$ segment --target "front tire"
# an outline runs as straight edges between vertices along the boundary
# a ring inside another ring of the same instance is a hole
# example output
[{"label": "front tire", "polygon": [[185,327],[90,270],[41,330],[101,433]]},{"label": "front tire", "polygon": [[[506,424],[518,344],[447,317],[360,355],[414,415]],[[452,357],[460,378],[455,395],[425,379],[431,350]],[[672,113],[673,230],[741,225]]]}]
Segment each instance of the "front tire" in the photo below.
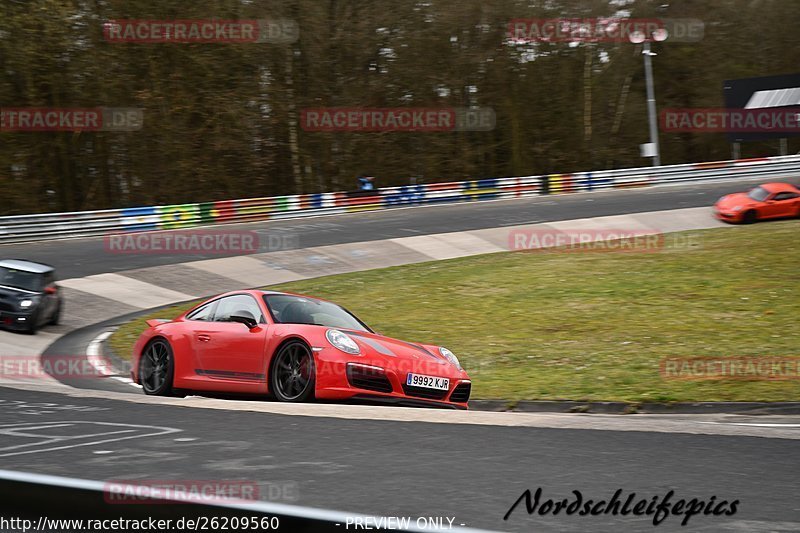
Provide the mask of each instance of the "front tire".
[{"label": "front tire", "polygon": [[756,211],[751,209],[745,212],[742,217],[742,222],[745,224],[751,224],[757,221],[758,216],[757,215]]},{"label": "front tire", "polygon": [[270,373],[270,390],[279,401],[286,402],[304,402],[314,399],[316,372],[313,354],[309,347],[303,342],[296,339],[283,345],[273,358]]},{"label": "front tire", "polygon": [[174,358],[172,348],[165,339],[157,339],[150,342],[143,351],[139,365],[139,381],[146,395],[167,396],[172,395],[172,388],[174,369]]}]

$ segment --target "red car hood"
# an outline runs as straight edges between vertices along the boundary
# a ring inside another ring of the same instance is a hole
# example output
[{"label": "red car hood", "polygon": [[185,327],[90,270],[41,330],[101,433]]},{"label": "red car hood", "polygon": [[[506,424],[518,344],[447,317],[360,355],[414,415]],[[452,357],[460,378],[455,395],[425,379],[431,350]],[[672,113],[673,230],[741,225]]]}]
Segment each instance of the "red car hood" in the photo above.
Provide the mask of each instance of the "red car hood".
[{"label": "red car hood", "polygon": [[382,357],[389,361],[402,362],[406,364],[417,362],[427,366],[432,365],[441,365],[442,372],[446,370],[459,371],[436,350],[426,348],[421,345],[367,332],[344,330],[349,335],[359,344],[365,354]]},{"label": "red car hood", "polygon": [[724,211],[730,210],[737,206],[748,207],[758,203],[748,197],[747,193],[733,193],[735,194],[730,194],[723,197],[716,203],[716,207]]}]

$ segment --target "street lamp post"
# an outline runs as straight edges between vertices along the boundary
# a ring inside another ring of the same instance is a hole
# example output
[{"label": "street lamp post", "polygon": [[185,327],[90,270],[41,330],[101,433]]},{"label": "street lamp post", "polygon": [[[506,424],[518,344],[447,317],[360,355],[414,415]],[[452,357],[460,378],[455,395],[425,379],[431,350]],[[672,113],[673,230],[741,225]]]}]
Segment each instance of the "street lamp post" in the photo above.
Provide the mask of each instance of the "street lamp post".
[{"label": "street lamp post", "polygon": [[630,41],[636,44],[643,43],[643,51],[646,85],[647,101],[649,125],[650,141],[653,152],[653,166],[661,166],[661,161],[658,134],[656,106],[654,91],[652,64],[651,57],[658,54],[650,51],[650,41],[653,40],[660,42],[666,40],[668,35],[666,30],[662,29],[657,29],[649,37],[640,32],[632,32],[629,37]]},{"label": "street lamp post", "polygon": [[645,41],[643,51],[646,82],[647,102],[649,122],[650,141],[653,145],[654,151],[653,162],[653,166],[660,166],[660,151],[658,135],[656,107],[654,92],[652,67],[650,45],[649,41]]}]

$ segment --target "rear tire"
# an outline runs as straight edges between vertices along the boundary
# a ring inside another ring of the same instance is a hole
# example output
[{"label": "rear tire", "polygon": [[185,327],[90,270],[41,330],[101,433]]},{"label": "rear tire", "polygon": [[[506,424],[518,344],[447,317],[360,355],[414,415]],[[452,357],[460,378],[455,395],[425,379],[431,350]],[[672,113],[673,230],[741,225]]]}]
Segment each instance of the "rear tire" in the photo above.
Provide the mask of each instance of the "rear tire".
[{"label": "rear tire", "polygon": [[280,347],[272,360],[269,375],[269,383],[271,392],[280,402],[305,402],[313,399],[315,391],[316,371],[313,353],[304,342],[297,340],[292,340]]},{"label": "rear tire", "polygon": [[745,212],[742,217],[742,222],[745,224],[751,224],[757,221],[758,217],[756,211],[751,209]]},{"label": "rear tire", "polygon": [[159,338],[152,341],[146,346],[142,353],[139,364],[139,381],[146,395],[167,396],[172,395],[172,389],[174,370],[174,358],[172,349],[168,342],[164,339]]}]

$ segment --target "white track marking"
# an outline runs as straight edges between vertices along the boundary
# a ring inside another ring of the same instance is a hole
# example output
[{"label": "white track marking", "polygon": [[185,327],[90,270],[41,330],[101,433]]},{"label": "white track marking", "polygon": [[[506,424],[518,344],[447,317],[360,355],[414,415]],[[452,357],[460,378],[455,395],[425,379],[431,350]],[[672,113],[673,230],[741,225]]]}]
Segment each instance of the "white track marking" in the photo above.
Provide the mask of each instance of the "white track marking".
[{"label": "white track marking", "polygon": [[97,371],[97,374],[103,376],[109,376],[117,373],[114,368],[110,366],[110,362],[101,357],[101,348],[102,342],[106,340],[113,332],[111,331],[106,331],[94,338],[89,344],[86,349],[86,355],[89,362]]},{"label": "white track marking", "polygon": [[471,254],[434,235],[420,235],[418,236],[406,237],[391,239],[391,241],[432,259],[441,260],[466,256]]},{"label": "white track marking", "polygon": [[[183,431],[177,428],[119,423],[84,421],[66,421],[49,424],[32,423],[0,424],[0,436],[15,438],[32,438],[41,440],[15,445],[7,446],[0,448],[0,457],[55,451],[137,438],[164,435]],[[56,435],[36,432],[68,427],[78,429],[78,425],[81,432],[76,435]],[[90,432],[92,427],[107,429],[112,431],[99,431],[87,434],[87,428]],[[82,439],[95,439],[88,442],[74,442]],[[32,448],[39,447],[34,449],[19,450],[23,448]],[[137,432],[144,432],[139,434],[129,435]]]},{"label": "white track marking", "polygon": [[307,277],[287,269],[276,269],[253,257],[247,256],[238,256],[223,258],[195,261],[182,264],[185,266],[201,270],[238,281],[244,286],[256,286],[289,282]]},{"label": "white track marking", "polygon": [[725,422],[708,421],[704,422],[700,422],[698,423],[713,424],[720,424],[742,426],[758,427],[775,428],[792,428],[796,427],[800,428],[800,424],[769,423],[755,423],[733,422]]},{"label": "white track marking", "polygon": [[507,249],[496,245],[470,232],[457,232],[453,233],[441,234],[434,236],[437,238],[456,248],[463,250],[466,255],[475,255],[507,251]]},{"label": "white track marking", "polygon": [[135,383],[128,377],[122,376],[118,370],[110,366],[110,361],[101,356],[101,348],[102,344],[114,331],[106,331],[95,337],[88,345],[86,351],[86,355],[89,362],[97,371],[99,375],[106,376],[117,381],[131,385],[141,389],[141,385]]},{"label": "white track marking", "polygon": [[[4,330],[0,330],[0,356],[18,357],[37,356],[42,352],[57,339],[62,335],[45,329],[38,332],[35,336]],[[56,380],[49,376],[35,379],[48,379],[54,383],[58,383]],[[0,375],[0,382],[10,379]],[[15,377],[14,380],[24,379]]]},{"label": "white track marking", "polygon": [[125,383],[134,387],[141,389],[141,385],[138,384],[132,381],[130,378],[121,376],[110,376],[111,378],[123,383]]},{"label": "white track marking", "polygon": [[107,273],[89,276],[82,278],[75,278],[59,281],[60,285],[113,300],[142,309],[146,309],[193,299],[194,296],[169,289],[118,274]]}]

